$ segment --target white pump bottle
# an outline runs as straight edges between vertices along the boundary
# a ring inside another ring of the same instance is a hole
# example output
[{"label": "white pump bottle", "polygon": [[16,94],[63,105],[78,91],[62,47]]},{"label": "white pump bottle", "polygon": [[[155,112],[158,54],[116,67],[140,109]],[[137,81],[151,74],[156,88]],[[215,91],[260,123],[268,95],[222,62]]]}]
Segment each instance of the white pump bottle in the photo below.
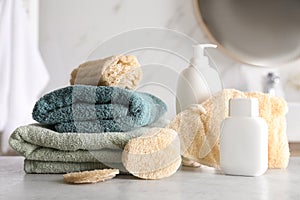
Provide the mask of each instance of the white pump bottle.
[{"label": "white pump bottle", "polygon": [[176,113],[178,113],[190,106],[192,104],[197,104],[201,103],[210,97],[214,93],[222,90],[223,87],[219,76],[216,70],[210,66],[208,58],[204,54],[204,49],[207,47],[212,47],[216,49],[217,45],[211,44],[200,44],[194,46],[194,55],[191,61],[191,65],[187,68],[182,71],[179,77],[177,85]]}]

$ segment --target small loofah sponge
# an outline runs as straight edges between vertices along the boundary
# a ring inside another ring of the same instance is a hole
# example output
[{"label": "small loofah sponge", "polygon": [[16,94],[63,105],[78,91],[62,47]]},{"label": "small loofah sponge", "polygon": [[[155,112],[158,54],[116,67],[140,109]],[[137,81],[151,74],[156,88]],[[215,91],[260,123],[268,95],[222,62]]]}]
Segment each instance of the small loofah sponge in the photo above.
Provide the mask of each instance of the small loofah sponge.
[{"label": "small loofah sponge", "polygon": [[86,183],[94,183],[101,182],[114,178],[118,173],[119,175],[119,170],[117,169],[103,169],[101,170],[88,171],[69,173],[64,175],[64,181],[67,183],[81,184]]},{"label": "small loofah sponge", "polygon": [[116,55],[118,56],[113,56],[102,59],[92,61],[88,61],[82,64],[77,68],[72,71],[71,76],[70,84],[73,85],[78,84],[100,86],[114,86],[129,89],[135,89],[139,83],[142,77],[142,71],[139,63],[136,57],[132,55]]},{"label": "small loofah sponge", "polygon": [[269,153],[268,158],[269,168],[286,168],[288,165],[290,155],[286,133],[286,121],[285,116],[287,112],[287,106],[284,99],[267,94],[257,92],[253,93],[246,93],[231,89],[227,89],[215,94],[210,98],[201,104],[198,104],[190,107],[177,115],[168,126],[178,132],[181,143],[181,152],[182,156],[205,165],[218,168],[220,159],[219,156],[219,138],[221,122],[228,116],[229,99],[234,98],[258,98],[259,102],[259,109],[260,117],[266,120],[268,127],[268,147]]}]

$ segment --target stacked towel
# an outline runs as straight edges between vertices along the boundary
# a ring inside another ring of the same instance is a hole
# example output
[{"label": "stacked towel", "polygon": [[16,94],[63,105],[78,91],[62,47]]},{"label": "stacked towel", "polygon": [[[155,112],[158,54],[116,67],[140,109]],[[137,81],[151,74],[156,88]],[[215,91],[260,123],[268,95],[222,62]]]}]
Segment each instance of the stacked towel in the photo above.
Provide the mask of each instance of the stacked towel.
[{"label": "stacked towel", "polygon": [[122,164],[121,158],[124,147],[130,139],[138,137],[150,131],[155,127],[164,127],[168,124],[167,120],[161,119],[151,125],[152,126],[143,127],[127,132],[88,133],[59,133],[46,126],[38,124],[23,126],[16,129],[11,136],[9,141],[12,148],[16,150],[20,154],[25,157],[24,170],[25,168],[26,173],[64,173],[78,171],[107,168],[117,168],[126,173],[126,171]]},{"label": "stacked towel", "polygon": [[[169,122],[161,117],[166,112],[167,108],[166,104],[160,99],[150,94],[126,89],[136,87],[141,77],[141,73],[138,62],[135,57],[118,56],[106,61],[101,60],[88,62],[77,69],[72,74],[73,85],[56,90],[45,95],[36,102],[32,114],[33,119],[40,123],[20,127],[15,130],[11,136],[9,141],[12,148],[25,157],[24,166],[25,173],[63,173],[108,168],[117,168],[122,172],[128,173],[122,163],[122,154],[124,147],[130,139],[138,137],[152,131],[153,127],[165,128]],[[91,84],[96,80],[103,86],[91,85],[77,85],[78,83],[85,84]],[[121,76],[122,80],[117,79]]]},{"label": "stacked towel", "polygon": [[153,95],[115,87],[99,86],[75,85],[56,90],[42,97],[36,104],[33,111],[33,118],[37,121],[43,124],[53,125],[58,132],[84,132],[88,133],[97,132],[123,132],[132,130],[139,127],[146,126],[154,122],[162,116],[166,112],[167,107],[163,101]]}]

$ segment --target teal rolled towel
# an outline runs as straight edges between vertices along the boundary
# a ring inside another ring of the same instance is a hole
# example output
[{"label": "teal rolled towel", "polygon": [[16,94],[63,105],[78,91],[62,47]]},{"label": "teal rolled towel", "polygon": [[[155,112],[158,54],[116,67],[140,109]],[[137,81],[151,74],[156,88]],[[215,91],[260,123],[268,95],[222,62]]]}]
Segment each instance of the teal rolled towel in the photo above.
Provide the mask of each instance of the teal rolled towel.
[{"label": "teal rolled towel", "polygon": [[39,99],[34,107],[32,115],[35,120],[43,124],[53,125],[58,132],[83,132],[87,133],[98,132],[121,132],[133,130],[133,129],[151,124],[161,117],[167,110],[166,104],[160,99],[150,94],[120,88],[116,87],[100,86],[75,85],[59,89],[49,93]]}]

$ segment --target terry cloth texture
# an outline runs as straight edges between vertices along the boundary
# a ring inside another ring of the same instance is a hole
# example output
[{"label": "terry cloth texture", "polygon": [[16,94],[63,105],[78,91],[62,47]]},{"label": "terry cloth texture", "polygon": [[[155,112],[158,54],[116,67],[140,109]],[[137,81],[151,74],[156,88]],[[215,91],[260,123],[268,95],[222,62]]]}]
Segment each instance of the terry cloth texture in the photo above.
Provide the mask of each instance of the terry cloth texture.
[{"label": "terry cloth texture", "polygon": [[[116,163],[120,167],[119,170],[124,171],[121,164],[122,151],[124,147],[130,139],[141,136],[155,127],[165,127],[168,123],[166,119],[161,119],[149,126],[139,128],[129,132],[120,132],[92,133],[88,134],[84,133],[58,133],[46,126],[38,124],[34,124],[20,127],[15,130],[12,134],[9,141],[10,144],[13,149],[26,158],[25,169],[27,173],[65,173],[79,170],[76,169],[86,169],[95,166],[115,167]],[[41,169],[45,169],[42,172]]]},{"label": "terry cloth texture", "polygon": [[[24,164],[24,171],[27,173],[49,174],[62,174],[72,172],[86,171],[100,169],[106,169],[113,168],[124,169],[122,163],[109,164],[105,165],[99,162],[67,162],[69,163],[63,162],[57,162],[37,161],[29,160],[25,159]],[[127,172],[122,170],[121,172],[120,170],[120,174],[128,174]]]},{"label": "terry cloth texture", "polygon": [[154,122],[162,116],[166,112],[167,108],[166,104],[160,99],[150,94],[133,91],[116,87],[100,86],[75,85],[59,89],[47,94],[38,100],[33,110],[33,118],[37,121],[43,124],[53,125],[58,132],[82,132],[86,133],[101,132],[120,132],[129,131],[139,127],[146,126]]}]

